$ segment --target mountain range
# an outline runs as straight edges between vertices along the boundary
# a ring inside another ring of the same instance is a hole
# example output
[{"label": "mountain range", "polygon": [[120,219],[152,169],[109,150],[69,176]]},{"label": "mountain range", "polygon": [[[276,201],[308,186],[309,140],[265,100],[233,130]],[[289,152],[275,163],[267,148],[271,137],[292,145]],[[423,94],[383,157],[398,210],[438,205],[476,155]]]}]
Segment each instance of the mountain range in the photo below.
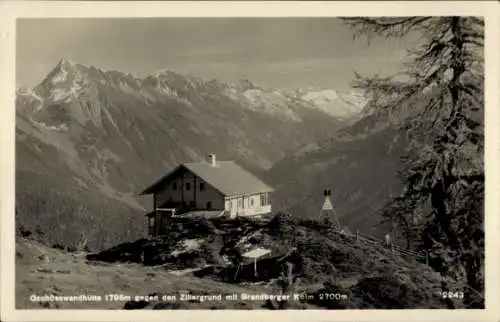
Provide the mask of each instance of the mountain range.
[{"label": "mountain range", "polygon": [[[141,213],[150,207],[149,200],[141,200],[136,196],[139,191],[179,163],[204,159],[210,153],[215,153],[222,159],[233,159],[267,181],[268,172],[278,161],[286,159],[305,146],[332,136],[351,118],[360,112],[365,101],[361,93],[337,94],[332,90],[299,90],[292,92],[258,86],[247,79],[231,84],[219,80],[183,75],[170,71],[162,70],[142,78],[116,71],[108,71],[63,59],[38,85],[31,89],[19,88],[16,94],[16,200],[17,224],[29,227],[39,226],[40,231],[55,231],[52,242],[58,242],[77,237],[92,240],[97,248],[143,234],[144,222]],[[108,232],[112,226],[115,234]]]}]

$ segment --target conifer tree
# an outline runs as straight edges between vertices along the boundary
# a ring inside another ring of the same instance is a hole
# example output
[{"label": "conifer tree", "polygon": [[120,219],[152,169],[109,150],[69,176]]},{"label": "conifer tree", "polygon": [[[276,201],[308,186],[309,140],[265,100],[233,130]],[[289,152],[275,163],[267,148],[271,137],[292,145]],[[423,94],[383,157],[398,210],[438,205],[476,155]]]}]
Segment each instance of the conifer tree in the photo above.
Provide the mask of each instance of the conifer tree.
[{"label": "conifer tree", "polygon": [[369,107],[373,112],[392,119],[398,118],[398,126],[411,143],[403,160],[403,170],[399,173],[405,186],[400,196],[391,201],[383,211],[383,215],[401,226],[409,242],[416,242],[418,247],[431,250],[430,265],[445,276],[464,281],[464,304],[470,308],[484,308],[484,226],[484,168],[483,164],[484,142],[484,69],[484,21],[479,17],[440,17],[356,18],[345,18],[344,21],[356,30],[356,35],[393,37],[397,38],[413,35],[420,36],[417,49],[408,52],[408,60],[403,64],[402,73],[406,79],[397,81],[392,77],[373,77],[365,78],[357,75],[353,86],[364,89],[373,95]]}]

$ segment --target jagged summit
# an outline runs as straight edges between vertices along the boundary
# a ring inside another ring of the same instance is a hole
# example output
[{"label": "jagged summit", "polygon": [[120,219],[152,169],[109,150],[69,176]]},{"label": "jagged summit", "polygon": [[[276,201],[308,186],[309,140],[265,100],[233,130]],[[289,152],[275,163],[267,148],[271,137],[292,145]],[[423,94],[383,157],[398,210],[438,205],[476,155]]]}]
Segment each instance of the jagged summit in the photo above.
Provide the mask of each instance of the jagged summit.
[{"label": "jagged summit", "polygon": [[200,82],[207,82],[211,81],[216,80],[201,76],[182,73],[171,69],[159,69],[149,74],[146,78],[182,78],[199,81]]},{"label": "jagged summit", "polygon": [[66,58],[62,58],[48,75],[44,79],[41,84],[48,86],[67,80],[74,79],[74,78],[81,79],[85,78],[89,81],[96,82],[102,82],[107,79],[112,79],[127,78],[137,80],[141,80],[140,78],[129,72],[125,73],[117,70],[106,70],[96,66],[82,64]]},{"label": "jagged summit", "polygon": [[177,90],[189,90],[204,91],[206,88],[215,86],[217,88],[223,87],[228,85],[217,79],[191,75],[189,74],[184,74],[168,69],[161,69],[150,74],[142,80],[144,84],[152,84],[163,93],[168,94],[173,94],[177,95]]},{"label": "jagged summit", "polygon": [[249,80],[245,78],[238,80],[237,84],[236,85],[245,90],[249,89],[253,89],[258,88],[258,86]]},{"label": "jagged summit", "polygon": [[73,61],[69,59],[65,58],[61,58],[58,64],[58,66],[72,67],[76,66],[76,63]]},{"label": "jagged summit", "polygon": [[56,78],[62,74],[66,74],[70,72],[74,71],[78,69],[78,64],[73,61],[68,59],[63,58],[59,60],[59,61],[54,68],[47,76],[45,80],[49,79],[50,80],[56,77]]},{"label": "jagged summit", "polygon": [[[170,69],[160,69],[150,73],[148,77],[153,77],[172,76],[178,76],[191,77],[195,77],[193,76],[187,75],[183,75],[180,73]],[[197,78],[199,78],[198,76]]]}]

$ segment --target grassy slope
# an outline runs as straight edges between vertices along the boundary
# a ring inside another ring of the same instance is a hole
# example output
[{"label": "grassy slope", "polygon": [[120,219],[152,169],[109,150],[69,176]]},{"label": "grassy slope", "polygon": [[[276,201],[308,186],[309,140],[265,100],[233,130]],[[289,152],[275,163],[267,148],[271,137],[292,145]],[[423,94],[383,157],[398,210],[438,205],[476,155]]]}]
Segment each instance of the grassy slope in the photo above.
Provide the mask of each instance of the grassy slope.
[{"label": "grassy slope", "polygon": [[[340,235],[324,233],[303,225],[294,225],[286,220],[269,231],[259,230],[265,237],[257,242],[258,246],[272,245],[277,248],[296,247],[302,267],[296,291],[314,295],[318,299],[318,292],[338,292],[349,296],[348,301],[310,301],[306,303],[292,302],[291,309],[310,308],[445,308],[436,293],[440,290],[440,277],[426,266],[410,259],[404,259],[393,255],[387,250],[379,246],[351,243]],[[32,293],[69,295],[78,294],[99,294],[112,293],[134,295],[147,295],[152,293],[175,294],[180,291],[189,291],[194,294],[260,293],[279,294],[280,288],[274,275],[255,283],[247,280],[230,281],[215,274],[200,275],[195,272],[182,276],[176,276],[167,272],[169,257],[165,255],[173,251],[171,245],[156,245],[164,262],[153,266],[144,266],[139,263],[131,263],[131,256],[123,256],[131,250],[115,248],[115,254],[106,254],[108,258],[118,255],[113,263],[86,261],[85,257],[45,247],[38,243],[27,239],[18,239],[16,247],[16,303],[19,308],[41,307],[36,303],[31,303],[25,299]],[[261,301],[233,301],[224,303],[205,302],[201,303],[181,302],[175,308],[261,308],[265,303]],[[61,303],[60,308],[81,308],[85,307],[100,308],[123,308],[124,302],[116,303]],[[208,258],[206,247],[189,255],[194,260],[177,262],[174,266],[181,269],[193,264],[203,266],[202,258]],[[264,276],[284,263],[271,262],[266,265],[261,264],[259,274]],[[252,235],[257,239],[254,231],[245,228],[237,238],[243,238]],[[191,238],[183,235],[175,242]],[[153,308],[159,303],[152,303],[145,308]],[[162,308],[173,308],[169,305]]]},{"label": "grassy slope", "polygon": [[[35,241],[24,239],[18,239],[16,243],[16,309],[39,308],[104,309],[121,309],[124,305],[124,301],[110,302],[59,302],[57,307],[54,302],[49,305],[29,301],[29,296],[33,294],[41,295],[49,294],[66,296],[84,294],[88,295],[121,294],[134,296],[139,295],[147,295],[155,292],[172,295],[182,291],[190,291],[194,294],[211,293],[238,293],[251,292],[249,288],[225,284],[205,279],[199,279],[192,277],[177,276],[153,267],[147,267],[137,264],[107,264],[91,265],[86,262],[84,254],[67,253],[56,249],[46,247]],[[247,304],[237,302],[233,305],[247,306]],[[210,306],[215,303],[203,303]],[[184,303],[189,306],[194,303]]]}]

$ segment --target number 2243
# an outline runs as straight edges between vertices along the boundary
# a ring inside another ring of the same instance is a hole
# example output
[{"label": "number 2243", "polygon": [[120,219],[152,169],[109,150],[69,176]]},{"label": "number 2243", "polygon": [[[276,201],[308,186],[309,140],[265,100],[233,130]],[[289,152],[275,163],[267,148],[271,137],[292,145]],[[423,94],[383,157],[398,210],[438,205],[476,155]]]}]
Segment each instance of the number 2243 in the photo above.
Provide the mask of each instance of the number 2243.
[{"label": "number 2243", "polygon": [[454,292],[448,291],[450,292],[444,291],[446,292],[441,292],[441,297],[444,299],[448,298],[451,299],[463,299],[464,295],[464,293],[462,292]]}]

